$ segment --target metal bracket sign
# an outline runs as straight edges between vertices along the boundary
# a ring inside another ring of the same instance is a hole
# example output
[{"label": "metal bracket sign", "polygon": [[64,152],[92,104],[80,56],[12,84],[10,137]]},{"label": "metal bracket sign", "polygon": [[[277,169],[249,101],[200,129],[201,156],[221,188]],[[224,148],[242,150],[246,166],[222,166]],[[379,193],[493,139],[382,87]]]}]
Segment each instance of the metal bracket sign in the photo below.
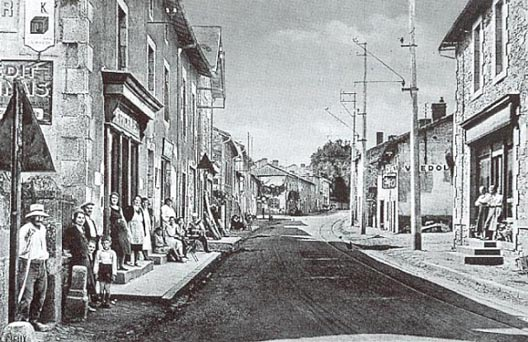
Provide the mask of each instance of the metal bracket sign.
[{"label": "metal bracket sign", "polygon": [[26,0],[25,9],[25,35],[25,45],[40,53],[55,44],[55,0]]}]

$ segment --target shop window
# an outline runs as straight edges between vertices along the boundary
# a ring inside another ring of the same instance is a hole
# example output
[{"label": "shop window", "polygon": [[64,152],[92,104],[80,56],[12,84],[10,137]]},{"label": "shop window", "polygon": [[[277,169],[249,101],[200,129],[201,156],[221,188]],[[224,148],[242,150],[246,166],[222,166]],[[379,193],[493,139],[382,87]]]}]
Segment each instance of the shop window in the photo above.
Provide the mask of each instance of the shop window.
[{"label": "shop window", "polygon": [[488,191],[491,185],[495,185],[499,193],[503,195],[503,210],[507,218],[512,216],[513,186],[513,146],[511,136],[511,130],[505,129],[489,138],[487,142],[481,143],[474,147],[476,158],[477,175],[476,182],[472,188],[472,190],[477,197],[480,186],[485,186]]}]

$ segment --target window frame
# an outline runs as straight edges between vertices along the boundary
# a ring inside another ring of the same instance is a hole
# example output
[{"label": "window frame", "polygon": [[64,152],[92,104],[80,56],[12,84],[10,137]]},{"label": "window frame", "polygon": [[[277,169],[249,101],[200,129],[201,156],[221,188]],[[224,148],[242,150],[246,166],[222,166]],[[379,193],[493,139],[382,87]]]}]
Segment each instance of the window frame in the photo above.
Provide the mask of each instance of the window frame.
[{"label": "window frame", "polygon": [[163,117],[165,122],[170,122],[170,102],[171,82],[170,80],[171,76],[170,66],[169,64],[165,59],[164,61],[163,74],[163,106],[164,104]]},{"label": "window frame", "polygon": [[[494,84],[500,81],[506,76],[508,67],[508,56],[507,52],[508,38],[507,24],[508,10],[508,6],[505,0],[494,0],[492,5],[492,9],[493,35],[493,64],[492,62],[493,82]],[[502,2],[502,16],[501,20],[502,28],[502,68],[501,72],[497,73],[497,9],[497,5]]]},{"label": "window frame", "polygon": [[[117,0],[116,3],[116,66],[116,70],[122,70],[126,71],[128,69],[129,55],[129,13],[127,4],[122,0]],[[121,48],[122,44],[121,37],[121,30],[120,11],[124,12],[125,18],[125,42],[124,66],[121,65]]]},{"label": "window frame", "polygon": [[[473,99],[481,95],[483,91],[484,83],[484,77],[483,73],[484,69],[484,56],[483,52],[484,44],[484,34],[483,21],[481,15],[474,23],[472,27],[471,35],[472,63],[472,83],[471,81],[472,97]],[[478,30],[479,38],[479,88],[475,90],[475,55],[475,33],[478,26],[479,27],[479,32]]]},{"label": "window frame", "polygon": [[[147,89],[153,94],[155,94],[156,84],[156,45],[155,43],[149,35],[147,35]],[[150,50],[152,50],[153,54],[152,75],[152,82],[150,79]],[[152,90],[151,88],[152,85]]]}]

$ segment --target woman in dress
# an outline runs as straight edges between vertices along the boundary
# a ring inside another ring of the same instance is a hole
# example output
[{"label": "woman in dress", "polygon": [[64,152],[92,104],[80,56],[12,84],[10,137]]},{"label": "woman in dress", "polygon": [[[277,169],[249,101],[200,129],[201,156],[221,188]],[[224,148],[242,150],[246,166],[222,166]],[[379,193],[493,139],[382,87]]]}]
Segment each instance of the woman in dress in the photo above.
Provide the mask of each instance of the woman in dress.
[{"label": "woman in dress", "polygon": [[485,226],[486,226],[486,231],[485,238],[488,240],[495,239],[498,226],[502,217],[502,196],[496,186],[492,185],[490,188],[490,199],[488,203],[489,208],[488,215]]},{"label": "woman in dress", "polygon": [[124,215],[128,225],[130,235],[129,237],[132,251],[134,255],[134,266],[139,267],[139,256],[143,250],[143,243],[145,235],[145,226],[144,222],[143,211],[141,207],[141,196],[135,196],[132,203],[132,206],[127,207],[124,212]]},{"label": "woman in dress", "polygon": [[84,228],[85,219],[85,214],[83,210],[79,209],[74,211],[72,219],[73,219],[72,225],[65,230],[63,238],[63,249],[67,251],[71,254],[70,271],[70,276],[69,283],[71,283],[71,277],[72,273],[71,268],[76,265],[85,266],[87,269],[87,289],[91,299],[90,304],[93,304],[96,300],[97,295],[95,285],[95,281],[91,265],[89,245],[89,242],[85,235]]},{"label": "woman in dress", "polygon": [[184,256],[183,245],[182,241],[178,237],[178,226],[176,222],[176,218],[172,216],[169,220],[169,224],[164,227],[164,231],[165,241],[169,248],[175,252],[176,260],[174,261],[179,261],[183,262],[186,261],[186,257]]},{"label": "woman in dress", "polygon": [[111,243],[112,248],[116,253],[118,270],[127,270],[124,266],[125,257],[131,253],[130,242],[128,238],[129,234],[128,227],[125,220],[122,209],[119,205],[119,194],[113,191],[110,196],[110,206],[105,209],[105,227],[107,230],[104,235],[108,235],[111,236],[112,244]]}]

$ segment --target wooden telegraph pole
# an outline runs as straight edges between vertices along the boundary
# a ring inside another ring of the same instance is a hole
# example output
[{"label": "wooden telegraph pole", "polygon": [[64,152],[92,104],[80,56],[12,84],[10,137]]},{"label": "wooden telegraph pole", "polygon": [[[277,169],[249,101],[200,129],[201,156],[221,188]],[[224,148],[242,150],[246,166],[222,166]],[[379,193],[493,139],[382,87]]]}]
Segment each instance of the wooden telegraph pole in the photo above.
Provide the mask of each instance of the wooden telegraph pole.
[{"label": "wooden telegraph pole", "polygon": [[360,221],[360,234],[366,234],[367,222],[367,215],[368,211],[367,202],[368,204],[367,197],[368,193],[367,180],[367,150],[366,146],[367,140],[367,43],[365,42],[360,44],[363,48],[364,67],[363,78],[363,111],[361,114],[363,118],[362,122],[361,153],[361,162],[360,166],[362,171],[362,193]]},{"label": "wooden telegraph pole", "polygon": [[8,318],[9,322],[15,321],[16,316],[18,284],[18,230],[20,226],[21,218],[21,195],[22,185],[21,181],[22,163],[23,132],[22,125],[22,103],[19,89],[20,85],[18,80],[14,80],[13,85],[15,108],[13,117],[11,137],[12,141],[11,150],[11,212],[10,245],[9,283],[8,308],[9,306]]},{"label": "wooden telegraph pole", "polygon": [[413,237],[413,250],[422,250],[421,225],[421,195],[420,191],[419,142],[418,104],[418,96],[416,64],[415,15],[415,0],[409,0],[409,19],[410,41],[409,48],[410,52],[411,72],[411,84],[409,90],[411,95],[413,108],[412,119],[411,142],[411,230]]}]

